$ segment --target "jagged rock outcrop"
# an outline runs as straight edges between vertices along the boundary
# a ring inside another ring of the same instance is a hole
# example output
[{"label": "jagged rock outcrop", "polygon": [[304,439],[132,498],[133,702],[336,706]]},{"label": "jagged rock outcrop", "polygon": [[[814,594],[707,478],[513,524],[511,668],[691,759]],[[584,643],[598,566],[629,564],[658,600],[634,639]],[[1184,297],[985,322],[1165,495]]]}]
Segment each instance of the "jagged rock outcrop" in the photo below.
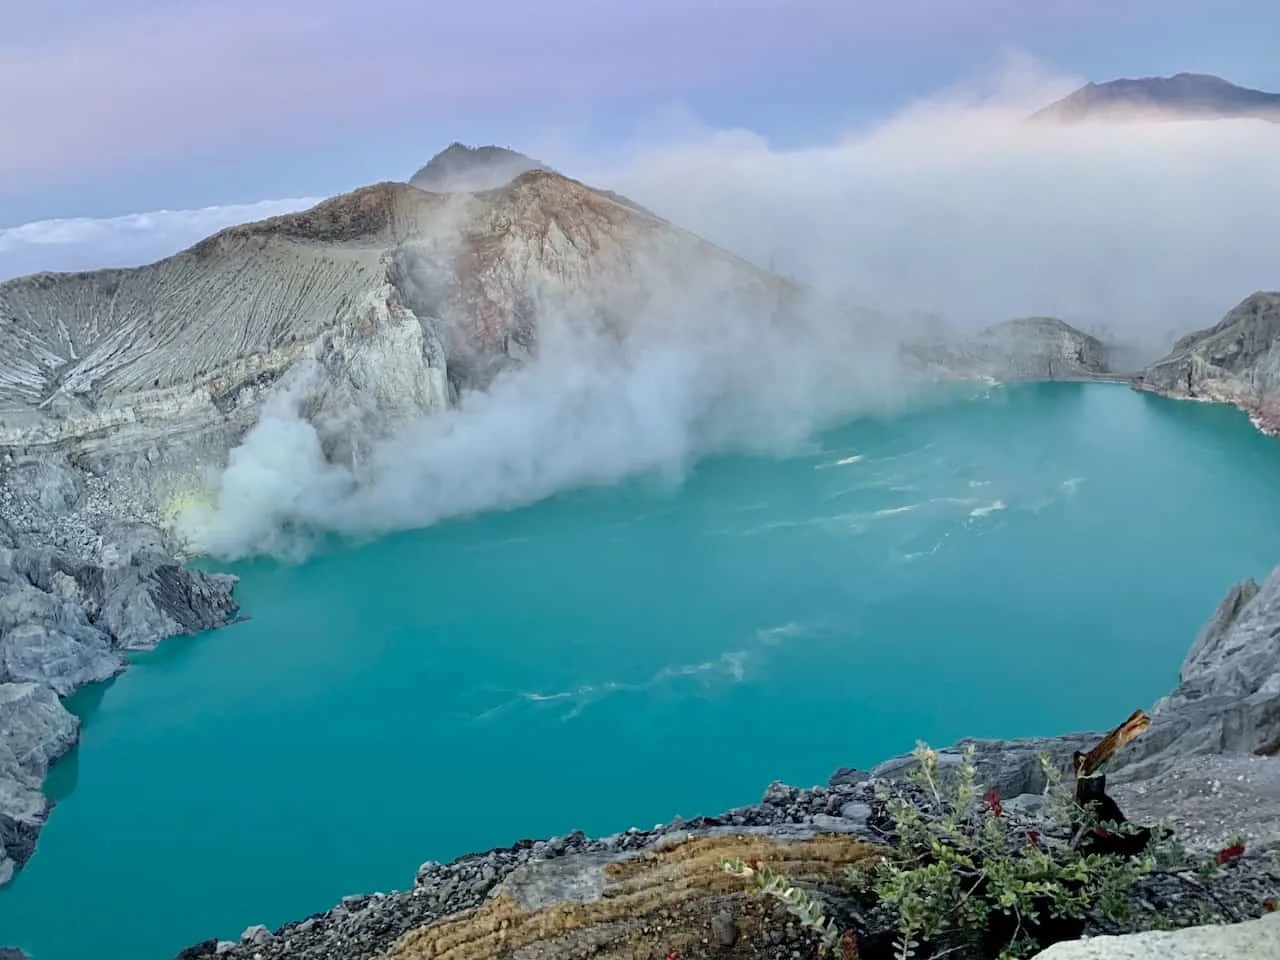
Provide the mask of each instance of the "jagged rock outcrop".
[{"label": "jagged rock outcrop", "polygon": [[[1199,635],[1183,662],[1178,686],[1151,709],[1152,724],[1148,731],[1120,750],[1110,765],[1109,781],[1133,787],[1145,783],[1152,792],[1188,759],[1221,756],[1245,758],[1262,757],[1280,764],[1280,694],[1280,571],[1277,567],[1260,586],[1251,579],[1233,587]],[[1061,768],[1066,769],[1072,753],[1102,736],[1096,733],[1016,740],[964,740],[940,752],[944,763],[956,764],[966,745],[976,746],[979,769],[984,781],[1007,797],[1039,793],[1045,785],[1037,755],[1044,752]],[[1253,813],[1280,823],[1280,778],[1254,797]],[[908,756],[880,763],[871,773],[876,776],[895,776],[910,764]],[[1265,777],[1275,778],[1269,767]],[[1271,806],[1264,801],[1271,792]],[[1269,835],[1269,843],[1280,839]]]},{"label": "jagged rock outcrop", "polygon": [[40,789],[49,765],[75,745],[79,723],[58,701],[83,685],[108,679],[125,669],[124,651],[150,649],[166,637],[220,627],[235,613],[234,577],[184,568],[164,547],[159,531],[134,525],[107,530],[111,547],[94,562],[47,549],[0,547],[0,886],[30,857],[50,806]]},{"label": "jagged rock outcrop", "polygon": [[1109,348],[1099,340],[1056,318],[1034,317],[1011,320],[994,325],[972,336],[962,338],[915,340],[904,345],[902,352],[911,364],[931,375],[948,378],[958,376],[974,379],[988,378],[1004,382],[1035,380],[1063,380],[1108,378],[1113,376]]},{"label": "jagged rock outcrop", "polygon": [[1251,118],[1280,123],[1280,95],[1238,86],[1217,76],[1184,72],[1169,77],[1125,78],[1102,83],[1090,83],[1033,114],[1029,119],[1034,122],[1076,123],[1090,121],[1164,120]]},{"label": "jagged rock outcrop", "polygon": [[1230,403],[1247,412],[1260,428],[1272,435],[1280,431],[1280,292],[1257,292],[1246,298],[1213,327],[1189,334],[1178,341],[1169,354],[1145,369],[1135,383],[1138,388],[1172,397]]},{"label": "jagged rock outcrop", "polygon": [[34,682],[0,683],[0,884],[7,883],[14,873],[30,856],[50,806],[40,789],[49,765],[72,748],[78,737],[79,721],[65,709],[50,687]]}]

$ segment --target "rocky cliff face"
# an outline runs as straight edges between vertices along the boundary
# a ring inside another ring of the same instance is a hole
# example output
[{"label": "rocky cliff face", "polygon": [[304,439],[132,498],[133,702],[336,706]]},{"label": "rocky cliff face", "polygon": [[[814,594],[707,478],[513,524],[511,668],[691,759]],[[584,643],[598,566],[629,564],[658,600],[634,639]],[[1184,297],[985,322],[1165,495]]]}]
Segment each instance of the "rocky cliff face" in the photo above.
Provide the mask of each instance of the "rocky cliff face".
[{"label": "rocky cliff face", "polygon": [[[286,374],[307,368],[302,404],[332,459],[352,461],[361,446],[404,421],[443,409],[465,389],[485,387],[499,371],[536,353],[548,321],[619,335],[658,320],[661,304],[716,301],[725,309],[768,310],[788,295],[788,284],[667,223],[557,174],[533,169],[497,190],[473,194],[435,195],[404,184],[380,184],[323,203],[309,211],[226,230],[176,256],[143,268],[83,274],[32,276],[0,285],[0,449],[6,458],[9,500],[0,499],[0,511],[23,535],[45,536],[62,549],[92,553],[94,532],[107,520],[122,517],[162,524],[170,505],[200,493]],[[85,519],[75,543],[49,519],[67,514]],[[18,481],[27,476],[41,478],[35,487]]]},{"label": "rocky cliff face", "polygon": [[1003,381],[1092,379],[1110,377],[1113,373],[1109,348],[1099,340],[1056,318],[1034,317],[1013,320],[994,325],[968,338],[919,340],[904,345],[903,351],[909,362],[931,375],[945,377],[961,376],[974,379],[988,378]]},{"label": "rocky cliff face", "polygon": [[1169,354],[1144,370],[1135,385],[1139,388],[1167,396],[1233,404],[1248,413],[1263,430],[1273,434],[1280,432],[1280,292],[1257,292],[1246,298],[1213,327],[1192,333],[1179,340]]},{"label": "rocky cliff face", "polygon": [[[1119,752],[1111,765],[1111,780],[1127,784],[1154,784],[1189,758],[1224,756],[1276,758],[1280,765],[1280,571],[1278,567],[1259,585],[1250,578],[1232,588],[1196,638],[1183,663],[1177,687],[1151,709],[1151,728]],[[979,747],[979,767],[987,783],[1009,796],[1042,791],[1044,784],[1037,755],[1045,751],[1064,764],[1074,751],[1097,740],[1100,734],[1093,732],[1050,738],[1007,741],[963,741],[946,753],[955,762],[965,744],[974,743]],[[1280,845],[1280,806],[1265,809],[1262,816],[1277,818],[1267,832],[1267,843]],[[911,762],[905,757],[889,761],[874,770],[879,776],[893,775]],[[1269,800],[1280,805],[1280,788]]]},{"label": "rocky cliff face", "polygon": [[232,596],[235,577],[188,570],[172,558],[157,530],[129,524],[106,532],[113,547],[92,563],[44,548],[16,547],[11,538],[0,544],[0,886],[30,857],[51,805],[40,790],[48,766],[71,749],[77,742],[79,723],[58,700],[84,684],[106,680],[125,670],[124,652],[150,649],[169,636],[199,632],[225,624],[237,608]]}]

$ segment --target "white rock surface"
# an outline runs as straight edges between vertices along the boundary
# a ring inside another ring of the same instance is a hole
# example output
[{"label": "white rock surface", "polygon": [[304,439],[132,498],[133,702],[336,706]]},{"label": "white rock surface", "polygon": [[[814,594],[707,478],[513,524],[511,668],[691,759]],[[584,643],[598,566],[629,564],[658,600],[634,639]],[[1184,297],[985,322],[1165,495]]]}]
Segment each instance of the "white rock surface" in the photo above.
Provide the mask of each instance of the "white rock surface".
[{"label": "white rock surface", "polygon": [[1034,956],[1033,960],[1280,960],[1280,912],[1253,921],[1230,925],[1196,927],[1175,931],[1158,931],[1112,937],[1107,936],[1056,944]]}]

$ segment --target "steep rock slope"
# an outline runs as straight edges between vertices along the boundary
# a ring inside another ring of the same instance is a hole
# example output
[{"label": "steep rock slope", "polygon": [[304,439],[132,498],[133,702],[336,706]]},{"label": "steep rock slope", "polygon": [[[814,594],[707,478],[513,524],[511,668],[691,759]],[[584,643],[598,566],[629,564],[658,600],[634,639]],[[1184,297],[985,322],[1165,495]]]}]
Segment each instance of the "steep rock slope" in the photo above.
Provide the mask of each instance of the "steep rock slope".
[{"label": "steep rock slope", "polygon": [[1230,403],[1247,412],[1264,431],[1274,434],[1280,432],[1280,292],[1257,292],[1246,298],[1213,327],[1189,334],[1178,341],[1169,354],[1144,370],[1135,384],[1138,388],[1167,396]]},{"label": "steep rock slope", "polygon": [[[1248,578],[1232,588],[1196,638],[1181,667],[1178,686],[1151,709],[1151,729],[1121,750],[1111,765],[1112,779],[1119,784],[1155,784],[1187,759],[1219,756],[1280,758],[1280,566],[1260,584]],[[1004,796],[1039,792],[1045,786],[1037,756],[1044,751],[1065,764],[1075,749],[1097,740],[1098,732],[1057,737],[1007,741],[991,740],[963,741],[944,753],[948,759],[957,763],[961,749],[970,742],[977,746],[980,774]],[[1276,794],[1273,807],[1261,812],[1262,823],[1269,823],[1267,843],[1280,847],[1280,793]],[[893,776],[911,763],[909,756],[886,761],[872,772],[882,776]],[[1241,811],[1234,821],[1237,828],[1254,812]]]},{"label": "steep rock slope", "polygon": [[1124,78],[1100,84],[1090,83],[1033,114],[1029,119],[1035,122],[1072,123],[1103,120],[1159,119],[1164,120],[1250,118],[1280,123],[1280,95],[1238,86],[1217,76],[1184,72],[1168,77]]},{"label": "steep rock slope", "polygon": [[73,746],[78,736],[80,722],[63,707],[51,688],[32,682],[0,683],[0,781],[0,884],[7,883],[33,851],[37,834],[48,812],[49,803],[40,791],[41,783],[49,765]]},{"label": "steep rock slope", "polygon": [[[351,458],[357,445],[409,418],[441,409],[464,388],[482,388],[503,368],[536,352],[543,325],[550,320],[585,331],[621,334],[661,322],[664,306],[772,311],[794,292],[788,284],[667,223],[557,174],[533,169],[495,191],[452,195],[431,194],[405,184],[381,184],[324,202],[311,210],[226,230],[182,253],[147,267],[82,274],[38,275],[0,285],[0,451],[7,451],[11,468],[57,473],[51,512],[158,519],[170,502],[197,493],[256,417],[265,398],[290,370],[303,364],[314,373],[305,389],[307,416],[318,428],[329,456]],[[50,526],[38,513],[15,509],[7,512],[20,531]]]},{"label": "steep rock slope", "polygon": [[970,337],[957,339],[917,340],[904,345],[903,352],[908,361],[924,371],[937,376],[960,376],[977,379],[988,378],[1005,381],[1037,380],[1090,379],[1111,376],[1112,372],[1109,348],[1099,340],[1056,318],[1033,317],[1013,320],[994,325]]}]

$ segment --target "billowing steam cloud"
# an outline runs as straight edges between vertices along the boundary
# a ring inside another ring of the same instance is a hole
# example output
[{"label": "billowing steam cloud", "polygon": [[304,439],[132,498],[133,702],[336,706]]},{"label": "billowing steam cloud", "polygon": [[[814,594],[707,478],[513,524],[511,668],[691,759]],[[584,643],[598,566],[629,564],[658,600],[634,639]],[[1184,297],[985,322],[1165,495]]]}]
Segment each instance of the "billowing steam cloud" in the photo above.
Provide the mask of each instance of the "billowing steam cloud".
[{"label": "billowing steam cloud", "polygon": [[[902,396],[893,345],[929,317],[958,331],[1024,315],[1054,315],[1157,355],[1180,333],[1208,325],[1249,292],[1280,285],[1280,179],[1274,169],[1280,126],[1238,121],[1052,127],[1022,123],[1027,113],[1072,85],[1031,79],[1024,73],[982,100],[953,97],[915,105],[890,121],[824,146],[783,150],[748,132],[701,130],[659,145],[642,143],[623,157],[539,156],[587,182],[614,190],[754,261],[807,282],[812,292],[802,316],[782,322],[768,310],[728,309],[710,284],[702,296],[659,298],[655,316],[622,339],[587,331],[570,315],[547,317],[540,357],[442,414],[409,424],[375,445],[356,472],[325,462],[319,437],[297,412],[303,385],[288,386],[231,458],[213,514],[187,517],[189,534],[209,550],[226,555],[297,548],[299,531],[377,532],[431,523],[443,517],[531,501],[575,485],[612,482],[638,471],[676,471],[710,450],[794,443],[818,425]],[[875,325],[855,320],[849,303],[884,312]]]},{"label": "billowing steam cloud", "polygon": [[[442,518],[527,503],[571,487],[614,483],[636,473],[657,472],[675,478],[697,457],[719,449],[784,450],[806,439],[813,428],[856,409],[885,408],[901,397],[892,341],[811,303],[804,312],[775,311],[773,303],[725,305],[726,296],[709,275],[704,286],[685,287],[645,309],[625,335],[600,329],[587,318],[598,314],[591,303],[544,316],[537,360],[502,374],[486,390],[465,392],[455,408],[410,422],[373,446],[355,468],[326,461],[321,434],[302,417],[313,374],[302,369],[275,395],[220,477],[216,511],[190,509],[182,518],[183,530],[195,546],[228,557],[254,552],[299,554],[318,530],[360,535],[426,525]],[[664,279],[654,274],[647,283],[659,291]]]},{"label": "billowing steam cloud", "polygon": [[754,261],[792,274],[868,307],[897,312],[921,311],[971,328],[1018,316],[1050,315],[1163,351],[1174,336],[1209,325],[1249,292],[1280,286],[1280,264],[1273,241],[1280,223],[1280,181],[1266,160],[1280,144],[1280,126],[1254,120],[1063,126],[1025,125],[1023,118],[1074,85],[1024,68],[1003,75],[987,97],[952,95],[914,105],[889,121],[823,146],[778,151],[752,132],[687,129],[662,147],[639,147],[636,157],[593,174],[596,179]]}]

